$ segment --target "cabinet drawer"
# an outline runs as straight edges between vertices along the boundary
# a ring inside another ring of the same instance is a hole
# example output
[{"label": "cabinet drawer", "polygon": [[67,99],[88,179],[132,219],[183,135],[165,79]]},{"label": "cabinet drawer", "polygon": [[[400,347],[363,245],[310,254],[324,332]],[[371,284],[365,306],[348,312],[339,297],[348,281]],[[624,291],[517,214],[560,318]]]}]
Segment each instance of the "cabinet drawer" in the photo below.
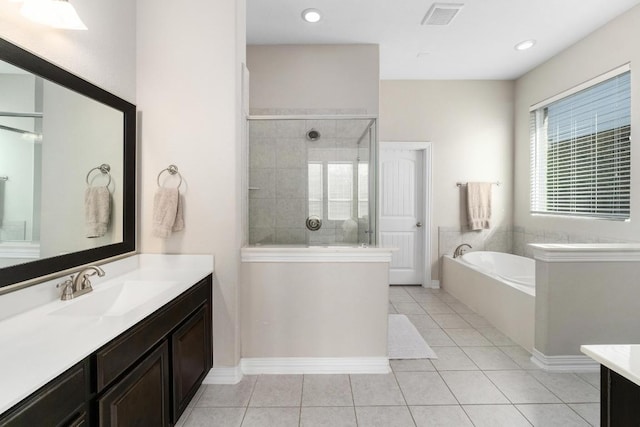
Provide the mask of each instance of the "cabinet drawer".
[{"label": "cabinet drawer", "polygon": [[97,391],[98,393],[122,374],[138,359],[146,353],[164,338],[178,325],[192,313],[208,300],[210,292],[210,279],[204,279],[175,300],[169,304],[139,323],[96,353]]},{"label": "cabinet drawer", "polygon": [[8,413],[6,417],[0,419],[0,426],[40,426],[40,427],[65,425],[77,414],[83,411],[88,392],[88,363],[84,360],[52,381]]}]

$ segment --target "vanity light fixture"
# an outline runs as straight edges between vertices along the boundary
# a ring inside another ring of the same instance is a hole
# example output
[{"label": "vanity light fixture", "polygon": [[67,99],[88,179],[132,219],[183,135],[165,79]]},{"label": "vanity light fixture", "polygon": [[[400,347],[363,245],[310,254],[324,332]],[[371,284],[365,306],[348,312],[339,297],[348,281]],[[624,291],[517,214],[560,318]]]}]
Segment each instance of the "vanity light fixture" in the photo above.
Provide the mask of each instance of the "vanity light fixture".
[{"label": "vanity light fixture", "polygon": [[518,51],[522,51],[527,50],[531,48],[536,44],[536,40],[532,39],[531,39],[520,42],[513,47]]},{"label": "vanity light fixture", "polygon": [[311,9],[306,9],[302,12],[302,16],[303,20],[309,23],[316,23],[320,21],[322,17],[320,11],[316,9],[310,8]]},{"label": "vanity light fixture", "polygon": [[53,28],[75,30],[87,30],[87,28],[78,15],[74,7],[66,0],[24,0],[21,10],[21,14],[27,18],[35,22],[53,27]]}]

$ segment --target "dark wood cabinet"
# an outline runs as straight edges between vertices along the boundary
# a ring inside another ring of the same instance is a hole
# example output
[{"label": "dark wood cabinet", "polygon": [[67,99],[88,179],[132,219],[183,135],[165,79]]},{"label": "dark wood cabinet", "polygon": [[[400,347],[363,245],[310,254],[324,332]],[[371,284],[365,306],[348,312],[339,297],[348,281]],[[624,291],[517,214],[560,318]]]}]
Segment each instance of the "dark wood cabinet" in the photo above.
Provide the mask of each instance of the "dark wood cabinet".
[{"label": "dark wood cabinet", "polygon": [[169,426],[174,424],[186,408],[212,366],[213,355],[212,342],[212,276],[210,275],[90,355],[82,362],[60,376],[5,413],[0,416],[0,427],[11,426],[65,427],[110,426]]},{"label": "dark wood cabinet", "polygon": [[89,396],[88,359],[73,367],[55,379],[0,417],[0,426],[37,426],[41,427],[73,425],[74,421],[86,413],[86,402]]},{"label": "dark wood cabinet", "polygon": [[207,314],[211,309],[206,303],[187,321],[171,335],[171,342],[173,366],[173,403],[174,413],[171,421],[175,423],[186,408],[189,402],[193,398],[204,378],[212,366],[211,354],[209,350],[212,341],[210,320]]},{"label": "dark wood cabinet", "polygon": [[601,364],[601,427],[635,427],[640,426],[640,386],[627,379],[606,367]]},{"label": "dark wood cabinet", "polygon": [[89,425],[88,416],[86,412],[84,412],[78,416],[71,421],[68,426],[69,427],[86,427]]},{"label": "dark wood cabinet", "polygon": [[168,426],[170,410],[169,389],[169,355],[168,344],[165,340],[160,346],[144,359],[120,381],[108,390],[103,396],[98,399],[99,426],[121,427],[130,426]]}]

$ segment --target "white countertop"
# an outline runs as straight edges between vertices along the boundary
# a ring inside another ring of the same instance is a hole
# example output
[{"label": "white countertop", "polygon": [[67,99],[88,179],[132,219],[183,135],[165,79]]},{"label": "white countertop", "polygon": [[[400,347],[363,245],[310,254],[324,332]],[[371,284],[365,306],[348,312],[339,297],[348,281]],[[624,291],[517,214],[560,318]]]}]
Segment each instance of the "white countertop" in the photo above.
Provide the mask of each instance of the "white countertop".
[{"label": "white countertop", "polygon": [[[0,321],[0,413],[4,412],[114,338],[184,292],[213,271],[213,255],[136,255],[135,269],[113,276],[109,275],[109,264],[102,265],[107,273],[103,278],[91,277],[95,291],[69,301],[56,300]],[[49,315],[54,311],[71,304],[79,303],[81,299],[124,282],[124,281],[141,281],[175,282],[172,286],[152,297],[134,309],[120,316],[104,317],[90,316],[74,317]],[[132,261],[127,259],[126,264],[131,265]]]},{"label": "white countertop", "polygon": [[584,345],[580,348],[582,352],[608,368],[631,381],[640,386],[640,345]]}]

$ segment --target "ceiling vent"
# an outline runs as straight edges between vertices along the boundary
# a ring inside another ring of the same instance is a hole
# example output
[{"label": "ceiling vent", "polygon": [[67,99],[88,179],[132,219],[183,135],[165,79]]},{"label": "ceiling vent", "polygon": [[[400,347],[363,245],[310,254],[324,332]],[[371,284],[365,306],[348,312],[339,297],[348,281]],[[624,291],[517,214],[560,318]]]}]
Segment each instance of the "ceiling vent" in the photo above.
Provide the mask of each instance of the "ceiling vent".
[{"label": "ceiling vent", "polygon": [[462,8],[465,5],[456,3],[434,3],[430,8],[423,19],[420,25],[448,25]]}]

